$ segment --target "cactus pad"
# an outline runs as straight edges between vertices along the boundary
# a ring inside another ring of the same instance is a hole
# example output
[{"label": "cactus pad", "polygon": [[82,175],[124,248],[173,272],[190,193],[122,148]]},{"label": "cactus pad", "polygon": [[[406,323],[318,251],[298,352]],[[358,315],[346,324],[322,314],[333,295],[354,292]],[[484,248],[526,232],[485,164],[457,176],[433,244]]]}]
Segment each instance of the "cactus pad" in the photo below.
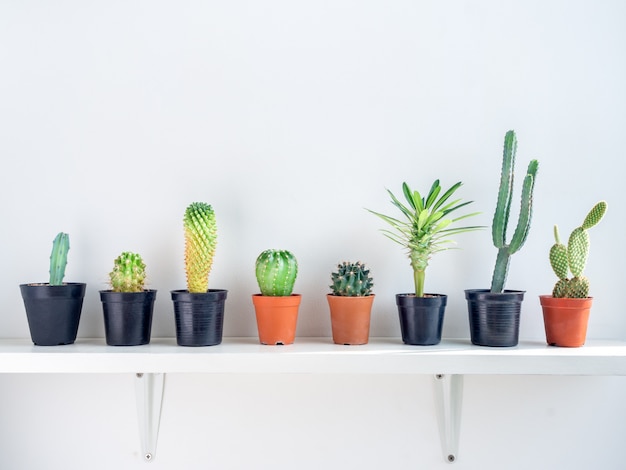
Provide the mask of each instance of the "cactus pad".
[{"label": "cactus pad", "polygon": [[333,295],[340,296],[366,296],[371,295],[371,290],[373,286],[373,280],[369,275],[369,270],[360,262],[354,263],[344,262],[337,265],[337,271],[331,273],[332,284],[330,285]]},{"label": "cactus pad", "polygon": [[594,226],[601,220],[605,213],[607,209],[607,203],[604,201],[600,201],[595,205],[587,215],[582,225],[582,229],[588,229]]},{"label": "cactus pad", "polygon": [[112,289],[115,292],[143,292],[146,276],[146,267],[140,255],[128,252],[124,252],[115,259],[113,269],[109,275]]}]

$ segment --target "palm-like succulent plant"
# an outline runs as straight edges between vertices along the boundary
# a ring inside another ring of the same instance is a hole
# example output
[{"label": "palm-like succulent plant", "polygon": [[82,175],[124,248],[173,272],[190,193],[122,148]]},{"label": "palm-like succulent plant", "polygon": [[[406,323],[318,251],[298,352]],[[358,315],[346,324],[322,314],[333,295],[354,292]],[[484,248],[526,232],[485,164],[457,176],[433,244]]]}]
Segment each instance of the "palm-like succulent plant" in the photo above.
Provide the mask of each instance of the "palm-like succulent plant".
[{"label": "palm-like succulent plant", "polygon": [[453,241],[450,237],[461,233],[483,228],[479,226],[472,226],[452,227],[453,224],[461,220],[478,214],[478,212],[465,214],[451,219],[450,214],[473,202],[471,201],[463,202],[459,199],[449,200],[463,183],[459,181],[442,194],[442,189],[439,180],[435,180],[425,198],[417,191],[412,191],[405,181],[402,186],[404,195],[408,205],[403,204],[391,191],[387,190],[392,200],[393,205],[401,211],[406,220],[402,220],[366,209],[392,226],[393,230],[383,230],[384,234],[393,241],[401,245],[407,249],[414,275],[415,296],[424,297],[424,290],[425,272],[431,257],[436,253],[452,248]]}]

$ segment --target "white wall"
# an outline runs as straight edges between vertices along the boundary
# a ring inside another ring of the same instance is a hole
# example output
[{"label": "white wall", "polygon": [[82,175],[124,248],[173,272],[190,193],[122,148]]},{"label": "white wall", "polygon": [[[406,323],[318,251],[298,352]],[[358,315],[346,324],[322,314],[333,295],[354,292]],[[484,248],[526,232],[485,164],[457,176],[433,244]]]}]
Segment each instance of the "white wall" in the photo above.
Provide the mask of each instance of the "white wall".
[{"label": "white wall", "polygon": [[[219,243],[210,286],[229,289],[224,333],[231,335],[256,335],[250,295],[257,291],[253,268],[256,255],[266,248],[287,248],[296,254],[301,269],[295,289],[303,295],[298,335],[328,336],[330,327],[325,299],[330,272],[337,261],[361,259],[369,265],[377,283],[372,335],[400,337],[393,294],[411,289],[412,275],[403,251],[379,233],[382,224],[363,208],[392,212],[385,188],[399,191],[402,180],[423,191],[438,177],[445,186],[463,180],[462,195],[483,213],[474,221],[489,226],[495,204],[503,135],[514,128],[519,136],[518,173],[532,157],[540,160],[533,224],[528,243],[513,257],[507,287],[527,290],[521,329],[522,339],[544,339],[537,295],[549,292],[554,281],[546,257],[554,222],[567,234],[599,198],[609,201],[608,217],[591,232],[592,251],[587,269],[595,302],[589,327],[590,338],[625,338],[626,322],[619,300],[622,276],[625,186],[621,179],[622,138],[626,122],[626,4],[619,1],[369,1],[91,2],[0,2],[0,191],[4,269],[0,273],[0,338],[29,337],[18,283],[46,280],[51,241],[59,230],[70,233],[71,247],[66,279],[89,284],[78,338],[104,336],[98,290],[104,287],[113,260],[122,250],[138,251],[146,259],[151,287],[159,290],[153,336],[174,336],[170,290],[184,287],[182,213],[196,199],[214,205],[219,226]],[[181,375],[169,379],[156,468],[313,468],[444,467],[434,421],[429,377],[309,377],[209,377]],[[625,381],[620,378],[476,377],[468,378],[459,468],[621,468],[621,438],[626,430]],[[140,468],[131,379],[121,376],[0,376],[0,468]],[[488,286],[496,254],[487,231],[458,236],[459,249],[438,255],[429,269],[426,290],[450,295],[444,336],[469,337],[463,289]],[[290,445],[285,461],[278,460],[274,439],[285,439]],[[358,450],[366,451],[353,465],[345,460]]]}]

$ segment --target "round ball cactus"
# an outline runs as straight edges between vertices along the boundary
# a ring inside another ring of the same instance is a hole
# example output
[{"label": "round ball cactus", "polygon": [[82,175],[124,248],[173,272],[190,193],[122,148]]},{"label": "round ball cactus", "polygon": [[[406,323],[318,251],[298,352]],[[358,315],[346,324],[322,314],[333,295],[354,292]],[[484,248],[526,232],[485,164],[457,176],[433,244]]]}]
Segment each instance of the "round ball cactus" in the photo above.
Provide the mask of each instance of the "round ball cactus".
[{"label": "round ball cactus", "polygon": [[373,286],[373,278],[369,276],[369,270],[360,262],[353,263],[349,262],[344,262],[337,265],[337,271],[331,273],[332,284],[330,285],[333,295],[340,296],[366,296],[371,295],[371,290]]},{"label": "round ball cactus", "polygon": [[144,288],[146,276],[146,266],[139,254],[128,252],[122,252],[115,260],[113,270],[109,273],[111,287],[114,292],[142,292]]},{"label": "round ball cactus", "polygon": [[256,264],[256,277],[262,295],[269,296],[289,296],[292,294],[298,270],[297,260],[293,254],[286,250],[281,250],[269,249],[264,251],[257,257]]}]

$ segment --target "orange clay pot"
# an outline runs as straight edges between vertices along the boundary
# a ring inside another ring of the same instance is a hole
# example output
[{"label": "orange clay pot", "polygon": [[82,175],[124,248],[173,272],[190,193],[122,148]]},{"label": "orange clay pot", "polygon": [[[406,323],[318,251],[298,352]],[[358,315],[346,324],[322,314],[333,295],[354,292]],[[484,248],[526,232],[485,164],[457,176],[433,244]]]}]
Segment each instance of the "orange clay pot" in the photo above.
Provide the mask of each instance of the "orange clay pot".
[{"label": "orange clay pot", "polygon": [[327,294],[327,298],[330,310],[333,342],[337,344],[348,345],[360,345],[368,343],[370,326],[371,310],[375,295],[357,297],[339,296]]},{"label": "orange clay pot", "polygon": [[541,305],[543,310],[544,323],[547,343],[552,346],[571,347],[579,347],[584,345],[586,338],[588,320],[593,298],[555,298],[550,295],[539,296]]},{"label": "orange clay pot", "polygon": [[261,344],[270,345],[285,345],[292,344],[295,339],[298,311],[301,299],[301,294],[293,294],[289,296],[266,296],[259,294],[253,294],[252,299],[255,309],[259,337]]}]

